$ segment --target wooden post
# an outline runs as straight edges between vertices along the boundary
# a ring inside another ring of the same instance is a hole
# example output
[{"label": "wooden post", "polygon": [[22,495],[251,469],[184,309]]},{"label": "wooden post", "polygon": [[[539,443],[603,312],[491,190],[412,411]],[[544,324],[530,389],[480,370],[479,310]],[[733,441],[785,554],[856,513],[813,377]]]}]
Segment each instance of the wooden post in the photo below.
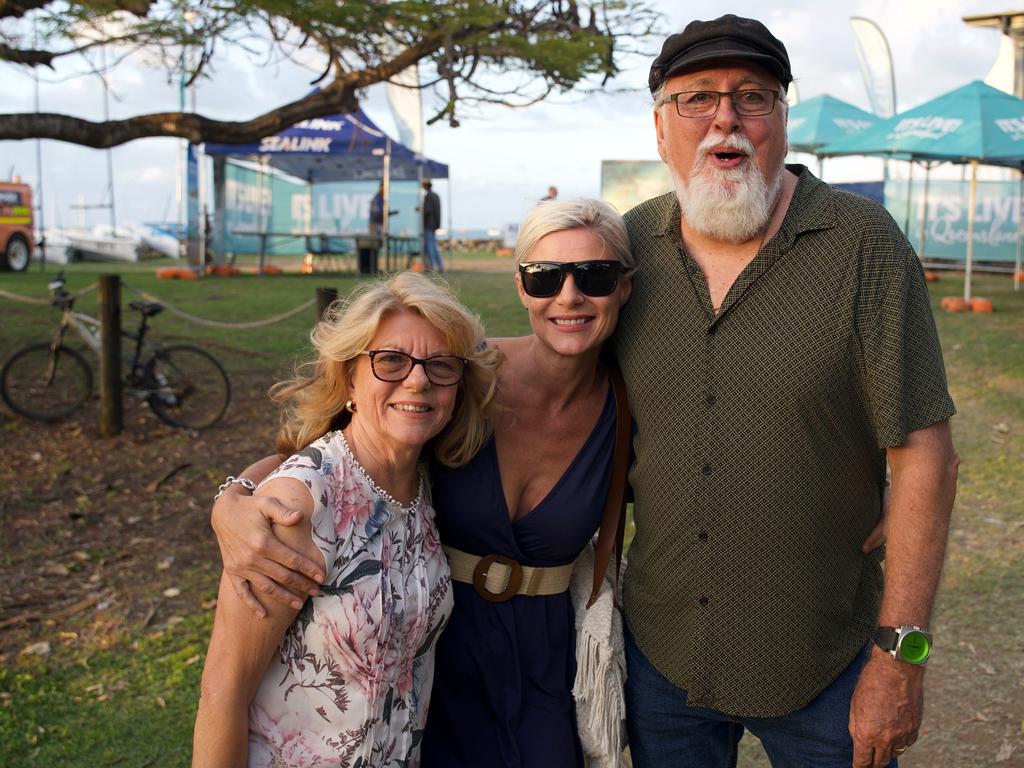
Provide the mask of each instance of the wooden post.
[{"label": "wooden post", "polygon": [[123,412],[121,362],[121,321],[120,280],[118,275],[100,275],[99,283],[100,318],[101,324],[100,375],[100,434],[104,437],[114,437],[123,431]]},{"label": "wooden post", "polygon": [[327,311],[330,306],[338,297],[338,292],[336,288],[330,287],[318,287],[316,290],[316,295],[319,319],[324,319]]}]

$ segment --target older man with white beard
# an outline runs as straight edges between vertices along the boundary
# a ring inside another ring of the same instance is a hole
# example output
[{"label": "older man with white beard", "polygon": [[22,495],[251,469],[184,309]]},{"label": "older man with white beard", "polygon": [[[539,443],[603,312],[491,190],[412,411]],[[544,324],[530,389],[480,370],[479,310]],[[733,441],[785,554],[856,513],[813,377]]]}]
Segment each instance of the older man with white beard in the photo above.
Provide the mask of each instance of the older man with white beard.
[{"label": "older man with white beard", "polygon": [[[943,363],[920,263],[889,215],[872,201],[830,188],[800,166],[786,166],[786,92],[792,76],[786,47],[759,22],[729,15],[710,22],[697,21],[667,39],[650,72],[658,150],[674,177],[677,192],[647,201],[625,215],[639,269],[633,295],[621,316],[614,346],[629,386],[637,428],[632,472],[636,527],[625,583],[629,736],[635,768],[655,766],[736,766],[736,746],[746,728],[758,736],[775,766],[887,766],[916,740],[921,721],[924,667],[933,639],[927,629],[944,553],[958,469],[947,420],[955,413],[946,385]],[[881,519],[888,463],[891,485],[885,528],[887,557],[883,587],[881,551],[871,534]]]}]

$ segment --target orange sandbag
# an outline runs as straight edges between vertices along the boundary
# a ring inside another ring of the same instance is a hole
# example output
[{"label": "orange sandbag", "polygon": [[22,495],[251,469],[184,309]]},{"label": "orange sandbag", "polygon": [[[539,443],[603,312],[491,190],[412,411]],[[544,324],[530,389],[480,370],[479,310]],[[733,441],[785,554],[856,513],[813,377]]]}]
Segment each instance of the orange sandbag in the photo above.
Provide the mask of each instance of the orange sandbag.
[{"label": "orange sandbag", "polygon": [[241,274],[241,270],[235,267],[226,265],[212,265],[206,267],[206,275],[223,276],[232,276]]},{"label": "orange sandbag", "polygon": [[971,311],[977,313],[993,313],[993,306],[990,300],[986,298],[975,297],[971,299],[970,306]]},{"label": "orange sandbag", "polygon": [[156,270],[156,276],[159,279],[170,279],[193,280],[198,280],[199,275],[194,271],[190,269],[175,267],[166,267]]},{"label": "orange sandbag", "polygon": [[971,307],[962,297],[956,296],[949,296],[943,298],[941,301],[941,307],[948,312],[967,312],[971,311]]},{"label": "orange sandbag", "polygon": [[936,282],[939,280],[939,276],[936,272],[932,271],[925,271],[924,275],[926,282]]},{"label": "orange sandbag", "polygon": [[263,267],[262,274],[267,275],[279,275],[284,273],[283,269],[279,267],[271,265],[267,265]]}]

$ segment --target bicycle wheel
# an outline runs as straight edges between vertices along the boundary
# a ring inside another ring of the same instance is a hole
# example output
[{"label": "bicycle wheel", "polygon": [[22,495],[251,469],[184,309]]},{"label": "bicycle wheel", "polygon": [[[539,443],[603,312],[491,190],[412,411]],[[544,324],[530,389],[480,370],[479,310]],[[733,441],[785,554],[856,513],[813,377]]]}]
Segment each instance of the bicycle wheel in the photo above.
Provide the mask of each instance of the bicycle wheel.
[{"label": "bicycle wheel", "polygon": [[50,343],[39,343],[21,349],[6,362],[0,372],[0,396],[13,412],[30,419],[47,422],[57,420],[70,414],[82,406],[92,393],[92,372],[87,362],[78,352],[62,345],[52,352]]},{"label": "bicycle wheel", "polygon": [[222,417],[230,401],[230,385],[227,375],[219,363],[207,352],[186,344],[160,349],[146,365],[144,376],[145,386],[152,391],[147,400],[154,413],[163,421],[173,426],[195,429],[210,427]]}]

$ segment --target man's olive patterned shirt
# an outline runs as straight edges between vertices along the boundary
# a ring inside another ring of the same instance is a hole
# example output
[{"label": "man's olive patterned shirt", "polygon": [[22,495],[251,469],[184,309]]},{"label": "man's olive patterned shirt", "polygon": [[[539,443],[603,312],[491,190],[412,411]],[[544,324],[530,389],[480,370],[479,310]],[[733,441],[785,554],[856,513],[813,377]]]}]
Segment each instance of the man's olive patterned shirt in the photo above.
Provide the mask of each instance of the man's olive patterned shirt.
[{"label": "man's olive patterned shirt", "polygon": [[863,555],[859,548],[879,520],[886,470],[886,447],[903,445],[908,434],[949,418],[956,411],[948,394],[941,352],[919,260],[889,215],[873,201],[828,187],[800,165],[788,168],[800,178],[781,228],[737,278],[716,317],[703,272],[681,244],[679,204],[671,193],[643,203],[625,216],[638,266],[633,293],[622,314],[614,344],[629,390],[637,430],[630,478],[635,497],[636,536],[630,549],[624,596],[627,622],[641,650],[667,679],[688,692],[688,704],[737,715],[774,716],[800,709],[835,679],[867,643],[875,627],[882,589],[881,551]]}]

